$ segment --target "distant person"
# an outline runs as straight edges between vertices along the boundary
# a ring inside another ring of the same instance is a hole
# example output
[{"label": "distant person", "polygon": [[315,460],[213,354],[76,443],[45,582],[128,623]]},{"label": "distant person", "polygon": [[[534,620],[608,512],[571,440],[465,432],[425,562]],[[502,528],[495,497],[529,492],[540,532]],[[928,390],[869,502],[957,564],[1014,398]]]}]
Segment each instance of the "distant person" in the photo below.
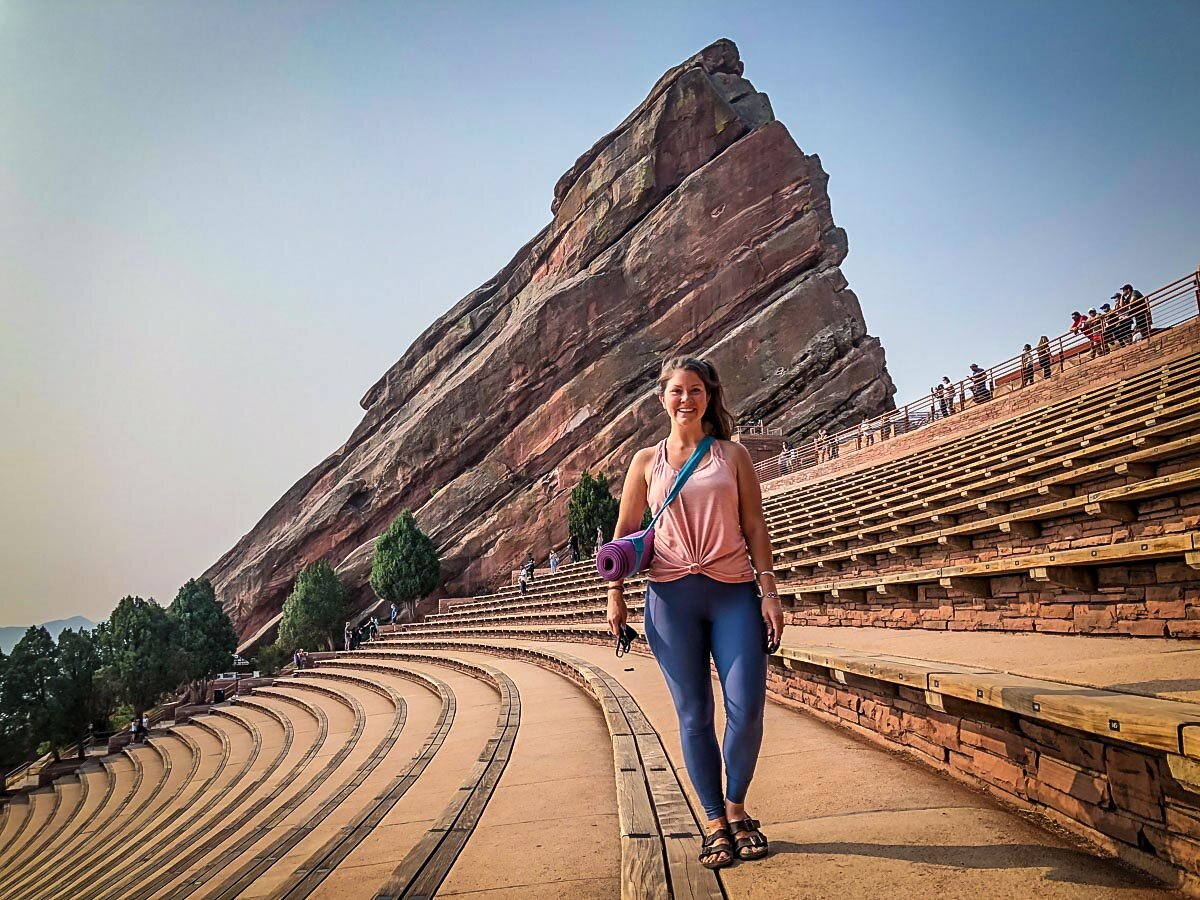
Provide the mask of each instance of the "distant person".
[{"label": "distant person", "polygon": [[598,553],[599,549],[603,546],[604,542],[602,528],[598,526],[596,532],[596,552]]},{"label": "distant person", "polygon": [[129,727],[129,739],[130,743],[134,743],[138,741],[138,736],[140,720],[135,716],[131,721]]},{"label": "distant person", "polygon": [[1121,346],[1119,331],[1119,321],[1120,315],[1108,302],[1099,306],[1100,327],[1105,345],[1109,348]]},{"label": "distant person", "polygon": [[1112,312],[1115,322],[1114,333],[1118,343],[1122,346],[1132,345],[1134,338],[1135,320],[1129,303],[1125,301],[1122,291],[1112,294],[1111,300],[1116,301],[1116,305]]},{"label": "distant person", "polygon": [[389,607],[389,618],[388,625],[394,625],[398,617],[398,608],[394,602],[390,602]]},{"label": "distant person", "polygon": [[294,668],[297,672],[303,669],[303,661],[302,650],[299,649],[294,652],[293,661]]},{"label": "distant person", "polygon": [[569,562],[573,564],[581,559],[579,548],[578,540],[576,536],[572,534],[569,538],[568,545]]},{"label": "distant person", "polygon": [[948,407],[947,415],[953,414],[955,406],[955,386],[950,380],[948,376],[943,376],[942,383]]},{"label": "distant person", "polygon": [[826,438],[827,448],[827,458],[834,459],[838,457],[839,453],[839,441],[836,433],[832,434],[827,434]]},{"label": "distant person", "polygon": [[519,573],[518,582],[519,591],[522,597],[527,596],[528,586],[528,582],[526,574],[524,570]]},{"label": "distant person", "polygon": [[1052,373],[1051,366],[1052,360],[1049,338],[1043,334],[1040,338],[1036,348],[1038,360],[1042,370],[1044,379],[1050,378]]},{"label": "distant person", "polygon": [[817,433],[815,449],[817,453],[817,462],[823,462],[829,459],[829,432],[822,428]]},{"label": "distant person", "polygon": [[377,616],[372,616],[369,622],[369,635],[372,640],[376,639],[379,634],[379,624]]},{"label": "distant person", "polygon": [[1069,331],[1073,335],[1087,338],[1084,329],[1088,320],[1086,316],[1077,311],[1071,312],[1072,322]]},{"label": "distant person", "polygon": [[950,414],[949,402],[945,383],[939,381],[935,386],[933,390],[936,406],[942,418],[948,418]]},{"label": "distant person", "polygon": [[778,461],[781,475],[785,475],[789,473],[790,460],[789,453],[790,448],[786,441],[784,444],[779,455]]},{"label": "distant person", "polygon": [[1032,346],[1027,342],[1023,347],[1020,358],[1021,371],[1022,377],[1021,387],[1032,385],[1034,381],[1034,375],[1035,371],[1033,357]]},{"label": "distant person", "polygon": [[1094,358],[1107,352],[1107,348],[1104,343],[1103,332],[1103,324],[1098,311],[1094,308],[1090,308],[1085,319],[1081,330],[1084,335],[1091,343],[1090,356]]},{"label": "distant person", "polygon": [[523,570],[528,580],[533,582],[536,563],[532,551],[529,551],[526,559],[523,565]]},{"label": "distant person", "polygon": [[140,732],[141,740],[144,744],[148,736],[149,726],[149,720],[148,716],[144,712],[140,720]]},{"label": "distant person", "polygon": [[1142,339],[1148,339],[1153,331],[1152,322],[1152,316],[1149,302],[1142,293],[1127,283],[1121,287],[1120,297],[1121,303],[1131,315],[1134,323],[1134,328],[1139,334]]},{"label": "distant person", "polygon": [[344,639],[345,651],[350,651],[355,648],[353,647],[354,639],[354,630],[350,621],[345,622],[344,635]]},{"label": "distant person", "polygon": [[988,385],[988,379],[987,372],[979,367],[977,364],[970,364],[971,373],[970,378],[972,386],[972,395],[977,404],[990,401],[991,397],[991,392]]},{"label": "distant person", "polygon": [[888,440],[892,428],[891,411],[885,411],[881,416],[879,429],[880,437],[880,441]]},{"label": "distant person", "polygon": [[549,566],[551,574],[552,575],[556,574],[560,564],[559,557],[556,550],[552,549],[549,556]]}]

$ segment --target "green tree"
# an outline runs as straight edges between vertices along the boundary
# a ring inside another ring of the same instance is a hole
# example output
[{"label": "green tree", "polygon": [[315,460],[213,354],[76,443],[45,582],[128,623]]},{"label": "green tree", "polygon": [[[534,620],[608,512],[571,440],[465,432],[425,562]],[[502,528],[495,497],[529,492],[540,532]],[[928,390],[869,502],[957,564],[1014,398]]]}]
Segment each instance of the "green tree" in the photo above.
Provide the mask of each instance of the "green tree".
[{"label": "green tree", "polygon": [[174,627],[175,643],[179,653],[180,675],[190,684],[191,702],[203,702],[207,695],[208,683],[211,675],[230,669],[237,644],[237,636],[231,621],[218,602],[213,587],[207,579],[190,579],[180,590],[167,611]]},{"label": "green tree", "polygon": [[153,600],[127,596],[120,601],[103,627],[97,629],[96,638],[102,661],[100,676],[112,690],[118,702],[129,704],[138,716],[159,701],[162,696],[182,682],[179,650],[175,645],[173,624],[166,611]]},{"label": "green tree", "polygon": [[8,657],[3,686],[2,705],[12,718],[10,725],[11,733],[17,752],[22,756],[28,755],[51,736],[51,682],[56,673],[57,651],[53,638],[44,627],[29,627]]},{"label": "green tree", "polygon": [[57,670],[51,682],[52,707],[51,737],[60,748],[77,741],[79,757],[83,757],[83,740],[91,724],[97,720],[107,718],[108,710],[104,704],[104,693],[97,681],[96,674],[100,666],[100,655],[92,636],[87,630],[74,631],[68,628],[59,634],[57,652]]},{"label": "green tree", "polygon": [[341,632],[348,615],[347,591],[327,561],[319,560],[302,570],[297,578],[292,592],[283,605],[277,642],[288,655],[301,648],[314,648],[323,646],[330,650],[335,649],[335,636]]},{"label": "green tree", "polygon": [[576,539],[581,553],[589,555],[596,551],[596,532],[599,527],[606,539],[611,539],[617,521],[619,509],[618,501],[612,496],[607,477],[601,473],[594,478],[585,470],[571,493],[568,503],[568,524],[569,534]]},{"label": "green tree", "polygon": [[23,721],[9,704],[7,698],[7,679],[9,668],[9,657],[0,651],[0,772],[5,772],[13,768],[24,759],[25,753],[22,745]]},{"label": "green tree", "polygon": [[380,598],[408,607],[415,619],[415,602],[428,595],[437,587],[440,577],[440,565],[433,542],[420,528],[411,512],[404,510],[377,540],[370,578],[370,586]]}]

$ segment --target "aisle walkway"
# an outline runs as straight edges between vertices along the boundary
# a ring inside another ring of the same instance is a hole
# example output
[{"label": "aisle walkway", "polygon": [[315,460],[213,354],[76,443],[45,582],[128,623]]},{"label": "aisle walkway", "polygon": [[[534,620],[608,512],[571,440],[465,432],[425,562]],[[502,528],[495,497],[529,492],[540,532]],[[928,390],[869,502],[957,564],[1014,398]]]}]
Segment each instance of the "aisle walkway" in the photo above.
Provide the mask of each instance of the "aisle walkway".
[{"label": "aisle walkway", "polygon": [[[1032,896],[1060,898],[1141,898],[1173,896],[1140,873],[1094,855],[1003,808],[986,797],[803,714],[769,703],[760,765],[747,805],[762,820],[774,851],[768,859],[723,870],[722,879],[731,898],[951,897],[1023,900]],[[655,661],[635,655],[617,660],[610,649],[582,644],[510,642],[566,650],[607,670],[632,693],[659,733],[696,809],[682,761],[674,712]]]}]

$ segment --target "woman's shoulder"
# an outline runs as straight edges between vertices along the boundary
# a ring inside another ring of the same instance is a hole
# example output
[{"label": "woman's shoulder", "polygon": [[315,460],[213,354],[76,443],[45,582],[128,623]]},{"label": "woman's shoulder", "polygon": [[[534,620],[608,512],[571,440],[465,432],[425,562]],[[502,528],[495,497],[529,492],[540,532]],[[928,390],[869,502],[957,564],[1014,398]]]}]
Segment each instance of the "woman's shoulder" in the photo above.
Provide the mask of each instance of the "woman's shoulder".
[{"label": "woman's shoulder", "polygon": [[750,460],[749,452],[742,443],[731,440],[719,439],[715,441],[727,459],[734,461]]},{"label": "woman's shoulder", "polygon": [[662,445],[660,441],[659,443],[637,450],[632,460],[632,465],[640,467],[646,467],[652,465]]}]

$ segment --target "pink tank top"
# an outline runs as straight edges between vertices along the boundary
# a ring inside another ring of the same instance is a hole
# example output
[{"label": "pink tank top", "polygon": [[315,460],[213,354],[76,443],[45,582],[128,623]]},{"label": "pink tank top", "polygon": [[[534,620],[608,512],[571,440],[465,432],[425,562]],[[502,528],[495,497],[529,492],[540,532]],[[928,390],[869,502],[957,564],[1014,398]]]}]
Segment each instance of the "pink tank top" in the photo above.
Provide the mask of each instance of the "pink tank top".
[{"label": "pink tank top", "polygon": [[[698,572],[724,583],[748,582],[754,579],[745,539],[740,527],[739,500],[736,471],[728,459],[720,441],[714,441],[706,457],[687,482],[679,495],[663,514],[655,526],[654,551],[648,574],[650,581],[669,582]],[[658,510],[674,482],[677,472],[667,461],[666,439],[658,445],[649,485],[648,501],[652,510]]]}]

